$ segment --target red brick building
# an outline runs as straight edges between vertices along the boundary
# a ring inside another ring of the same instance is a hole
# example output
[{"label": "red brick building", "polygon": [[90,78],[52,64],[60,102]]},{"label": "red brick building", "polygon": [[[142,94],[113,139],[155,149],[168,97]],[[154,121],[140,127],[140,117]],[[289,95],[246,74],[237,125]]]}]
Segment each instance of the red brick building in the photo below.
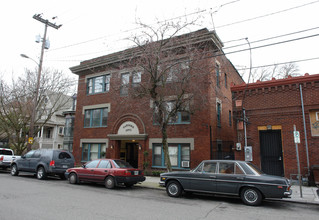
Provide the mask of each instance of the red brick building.
[{"label": "red brick building", "polygon": [[[142,168],[147,164],[150,169],[165,169],[163,153],[161,147],[161,133],[159,127],[153,120],[154,112],[150,98],[146,97],[139,99],[134,99],[127,95],[131,90],[140,83],[146,82],[150,79],[147,74],[135,66],[131,66],[127,61],[137,48],[133,48],[82,62],[78,66],[72,67],[71,71],[79,76],[75,121],[73,153],[77,163],[103,157],[124,159],[136,167]],[[234,139],[236,130],[232,120],[232,102],[230,85],[243,83],[242,79],[231,63],[223,54],[221,49],[223,45],[215,33],[204,29],[178,37],[198,46],[205,44],[204,58],[200,60],[201,64],[209,67],[205,73],[192,78],[191,85],[199,85],[193,88],[192,94],[198,94],[204,99],[205,103],[204,107],[198,106],[197,110],[190,114],[179,112],[176,117],[176,121],[168,127],[168,140],[170,156],[173,169],[190,169],[199,164],[202,160],[233,155]],[[187,59],[184,54],[177,53],[178,60]],[[174,50],[184,46],[180,44],[175,46]],[[193,105],[201,105],[195,99]],[[123,91],[123,82],[128,89]],[[171,61],[177,59],[176,57],[170,57]]]},{"label": "red brick building", "polygon": [[305,74],[305,76],[295,77],[290,77],[286,79],[275,80],[232,86],[231,90],[233,95],[235,110],[234,114],[237,118],[238,133],[237,140],[242,146],[241,150],[236,151],[236,159],[240,159],[244,160],[246,156],[250,156],[245,151],[245,134],[243,120],[243,108],[247,119],[246,130],[246,134],[247,146],[252,146],[252,161],[268,174],[290,177],[295,179],[298,172],[296,150],[294,139],[294,125],[296,125],[296,130],[300,132],[300,144],[298,144],[299,151],[300,167],[303,177],[308,177],[308,168],[311,174],[311,167],[316,164],[319,164],[319,75],[313,75]]}]

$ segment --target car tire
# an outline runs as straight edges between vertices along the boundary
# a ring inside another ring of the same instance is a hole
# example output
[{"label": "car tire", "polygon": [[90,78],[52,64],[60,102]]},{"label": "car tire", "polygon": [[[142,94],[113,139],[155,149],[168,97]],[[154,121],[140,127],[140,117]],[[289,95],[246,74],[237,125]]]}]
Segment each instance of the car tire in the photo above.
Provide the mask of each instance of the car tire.
[{"label": "car tire", "polygon": [[262,200],[262,195],[259,190],[254,188],[249,187],[245,187],[241,192],[241,195],[240,195],[243,202],[247,205],[256,206],[261,204]]},{"label": "car tire", "polygon": [[105,180],[105,187],[108,189],[113,189],[115,186],[115,180],[112,176],[108,176]]},{"label": "car tire", "polygon": [[45,170],[44,167],[40,166],[37,170],[37,175],[36,173],[37,179],[42,180],[46,179],[47,175]]},{"label": "car tire", "polygon": [[19,173],[18,168],[16,164],[13,164],[11,167],[11,175],[13,176],[17,176]]},{"label": "car tire", "polygon": [[182,193],[183,190],[182,187],[179,182],[175,181],[170,181],[167,185],[166,187],[166,191],[169,196],[172,197],[180,197]]},{"label": "car tire", "polygon": [[72,184],[77,184],[78,182],[77,174],[73,173],[72,172],[69,176],[69,183]]}]

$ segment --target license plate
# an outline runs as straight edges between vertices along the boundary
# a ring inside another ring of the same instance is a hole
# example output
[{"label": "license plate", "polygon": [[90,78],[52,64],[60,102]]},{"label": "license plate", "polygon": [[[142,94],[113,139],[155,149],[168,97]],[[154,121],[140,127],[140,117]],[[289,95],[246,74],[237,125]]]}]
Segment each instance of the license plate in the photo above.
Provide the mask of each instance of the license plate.
[{"label": "license plate", "polygon": [[64,168],[68,168],[68,166],[66,165],[61,166]]},{"label": "license plate", "polygon": [[134,171],[134,175],[138,175],[139,173],[139,171]]}]

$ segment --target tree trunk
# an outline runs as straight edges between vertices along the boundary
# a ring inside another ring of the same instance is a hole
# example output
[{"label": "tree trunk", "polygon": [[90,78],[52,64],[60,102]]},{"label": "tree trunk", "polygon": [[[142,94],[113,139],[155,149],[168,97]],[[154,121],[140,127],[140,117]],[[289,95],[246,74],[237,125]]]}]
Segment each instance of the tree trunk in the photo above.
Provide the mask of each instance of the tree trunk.
[{"label": "tree trunk", "polygon": [[171,162],[170,161],[168,148],[167,137],[167,126],[165,125],[163,125],[162,130],[162,145],[164,154],[165,164],[168,172],[172,172]]}]

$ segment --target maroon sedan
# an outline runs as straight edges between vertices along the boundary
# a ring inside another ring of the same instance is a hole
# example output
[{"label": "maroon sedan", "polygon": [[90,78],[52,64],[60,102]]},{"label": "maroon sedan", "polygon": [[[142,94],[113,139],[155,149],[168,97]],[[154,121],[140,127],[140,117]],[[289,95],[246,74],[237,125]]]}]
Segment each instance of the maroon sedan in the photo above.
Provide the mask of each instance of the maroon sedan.
[{"label": "maroon sedan", "polygon": [[73,184],[79,183],[80,181],[89,182],[104,183],[107,189],[111,189],[119,185],[123,184],[127,187],[130,187],[139,182],[146,181],[142,170],[134,168],[128,163],[122,160],[118,159],[98,159],[86,163],[86,164],[81,167],[68,169],[65,174],[66,178],[68,178],[70,183]]}]

